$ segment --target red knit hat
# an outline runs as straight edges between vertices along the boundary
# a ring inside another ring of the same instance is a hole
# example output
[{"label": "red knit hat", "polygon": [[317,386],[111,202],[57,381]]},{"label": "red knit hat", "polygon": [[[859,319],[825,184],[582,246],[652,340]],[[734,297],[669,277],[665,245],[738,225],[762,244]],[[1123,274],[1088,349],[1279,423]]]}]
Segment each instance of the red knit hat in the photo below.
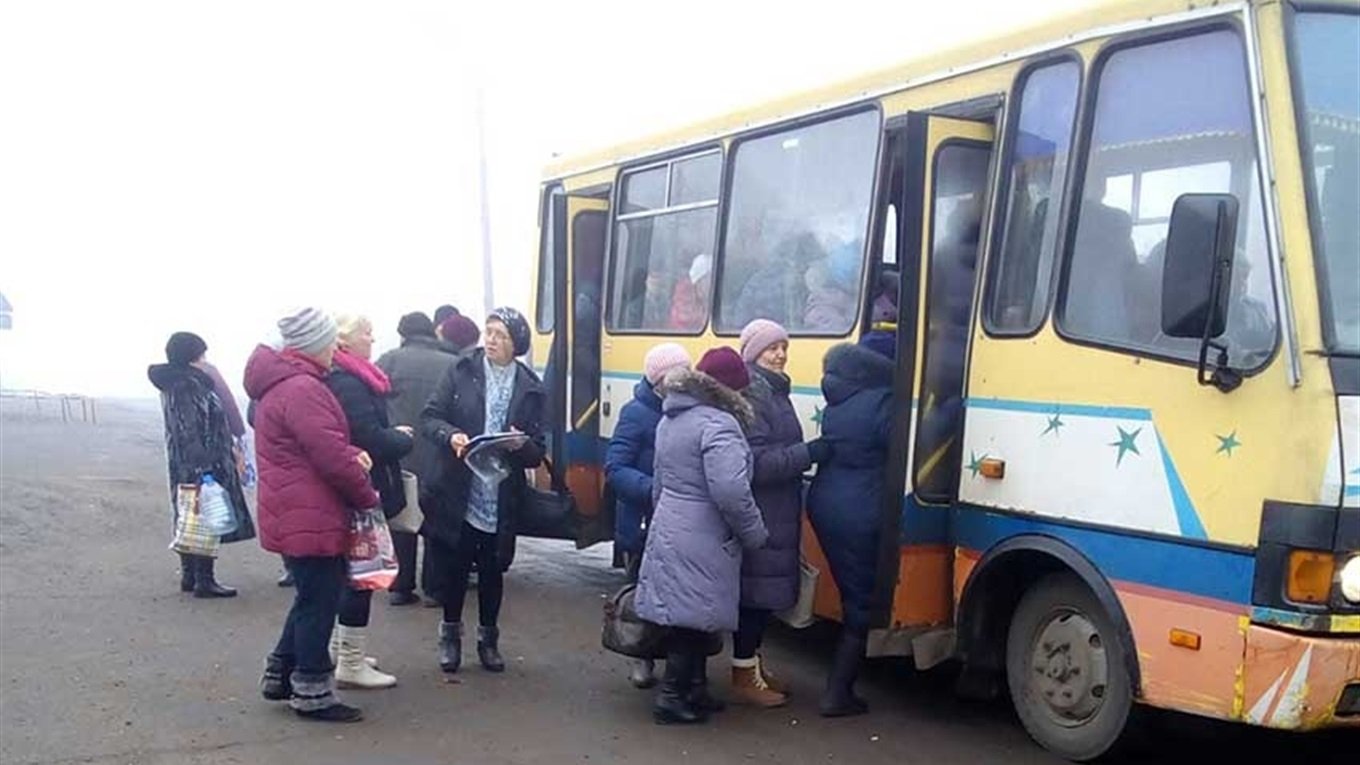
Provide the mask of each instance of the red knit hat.
[{"label": "red knit hat", "polygon": [[480,336],[480,331],[472,320],[462,315],[454,315],[445,319],[439,326],[441,338],[461,351],[476,346]]},{"label": "red knit hat", "polygon": [[744,390],[750,383],[748,370],[740,355],[730,347],[722,346],[708,350],[696,364],[695,369],[708,375],[734,391]]}]

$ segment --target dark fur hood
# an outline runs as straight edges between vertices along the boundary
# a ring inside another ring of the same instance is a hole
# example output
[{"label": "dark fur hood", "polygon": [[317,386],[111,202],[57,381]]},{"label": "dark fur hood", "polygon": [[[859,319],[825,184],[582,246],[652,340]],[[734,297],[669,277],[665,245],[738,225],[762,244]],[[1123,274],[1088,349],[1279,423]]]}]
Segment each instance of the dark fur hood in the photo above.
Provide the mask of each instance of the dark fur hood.
[{"label": "dark fur hood", "polygon": [[731,414],[745,430],[754,422],[754,412],[749,402],[739,393],[729,388],[703,372],[689,369],[678,369],[669,373],[658,389],[664,400],[663,409],[668,416],[696,405],[710,406]]},{"label": "dark fur hood", "polygon": [[835,346],[828,352],[824,360],[824,377],[822,383],[823,394],[830,403],[838,403],[861,391],[876,388],[892,388],[895,363],[876,352],[852,343],[844,343]]}]

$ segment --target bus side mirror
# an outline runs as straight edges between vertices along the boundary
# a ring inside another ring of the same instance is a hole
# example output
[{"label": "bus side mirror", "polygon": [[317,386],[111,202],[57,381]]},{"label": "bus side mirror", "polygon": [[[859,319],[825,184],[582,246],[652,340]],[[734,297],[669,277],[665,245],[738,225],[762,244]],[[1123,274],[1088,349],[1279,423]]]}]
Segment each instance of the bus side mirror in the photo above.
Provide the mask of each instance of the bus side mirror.
[{"label": "bus side mirror", "polygon": [[[1199,358],[1199,382],[1227,392],[1241,384],[1241,374],[1228,367],[1228,347],[1213,341],[1225,332],[1239,210],[1238,200],[1230,194],[1182,194],[1174,203],[1166,241],[1162,288],[1161,321],[1163,333],[1171,337],[1200,339],[1201,343]],[[1206,375],[1210,347],[1218,351],[1212,374]]]},{"label": "bus side mirror", "polygon": [[1235,196],[1223,194],[1183,194],[1174,202],[1166,241],[1161,312],[1162,329],[1167,336],[1179,338],[1218,338],[1226,330],[1227,294],[1231,279],[1239,206]]}]

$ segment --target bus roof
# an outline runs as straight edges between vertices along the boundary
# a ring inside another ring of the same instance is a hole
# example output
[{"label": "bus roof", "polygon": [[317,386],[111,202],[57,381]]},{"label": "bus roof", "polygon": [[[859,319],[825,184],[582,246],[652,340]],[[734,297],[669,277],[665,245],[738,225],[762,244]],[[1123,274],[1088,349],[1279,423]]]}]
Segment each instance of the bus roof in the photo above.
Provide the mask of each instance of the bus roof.
[{"label": "bus roof", "polygon": [[997,64],[1027,56],[1032,49],[1076,41],[1095,30],[1105,30],[1179,12],[1266,3],[1271,0],[1247,0],[1236,4],[1197,0],[1095,0],[1089,8],[1044,21],[1009,34],[972,43],[847,80],[809,90],[690,125],[588,153],[558,159],[546,166],[544,181],[567,178],[695,144],[720,139],[742,131],[834,107],[866,100],[905,89],[924,81],[959,75],[981,63]]}]

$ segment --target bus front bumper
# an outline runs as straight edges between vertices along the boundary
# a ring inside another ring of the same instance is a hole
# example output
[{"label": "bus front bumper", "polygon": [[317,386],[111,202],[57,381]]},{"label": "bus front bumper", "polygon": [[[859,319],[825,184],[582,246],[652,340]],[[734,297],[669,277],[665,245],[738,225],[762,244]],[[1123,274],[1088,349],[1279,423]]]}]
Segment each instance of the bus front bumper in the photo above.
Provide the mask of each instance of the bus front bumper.
[{"label": "bus front bumper", "polygon": [[1246,627],[1246,652],[1243,673],[1238,685],[1238,700],[1241,718],[1248,723],[1286,730],[1308,730],[1331,727],[1360,727],[1360,635],[1313,636],[1257,625]]}]

